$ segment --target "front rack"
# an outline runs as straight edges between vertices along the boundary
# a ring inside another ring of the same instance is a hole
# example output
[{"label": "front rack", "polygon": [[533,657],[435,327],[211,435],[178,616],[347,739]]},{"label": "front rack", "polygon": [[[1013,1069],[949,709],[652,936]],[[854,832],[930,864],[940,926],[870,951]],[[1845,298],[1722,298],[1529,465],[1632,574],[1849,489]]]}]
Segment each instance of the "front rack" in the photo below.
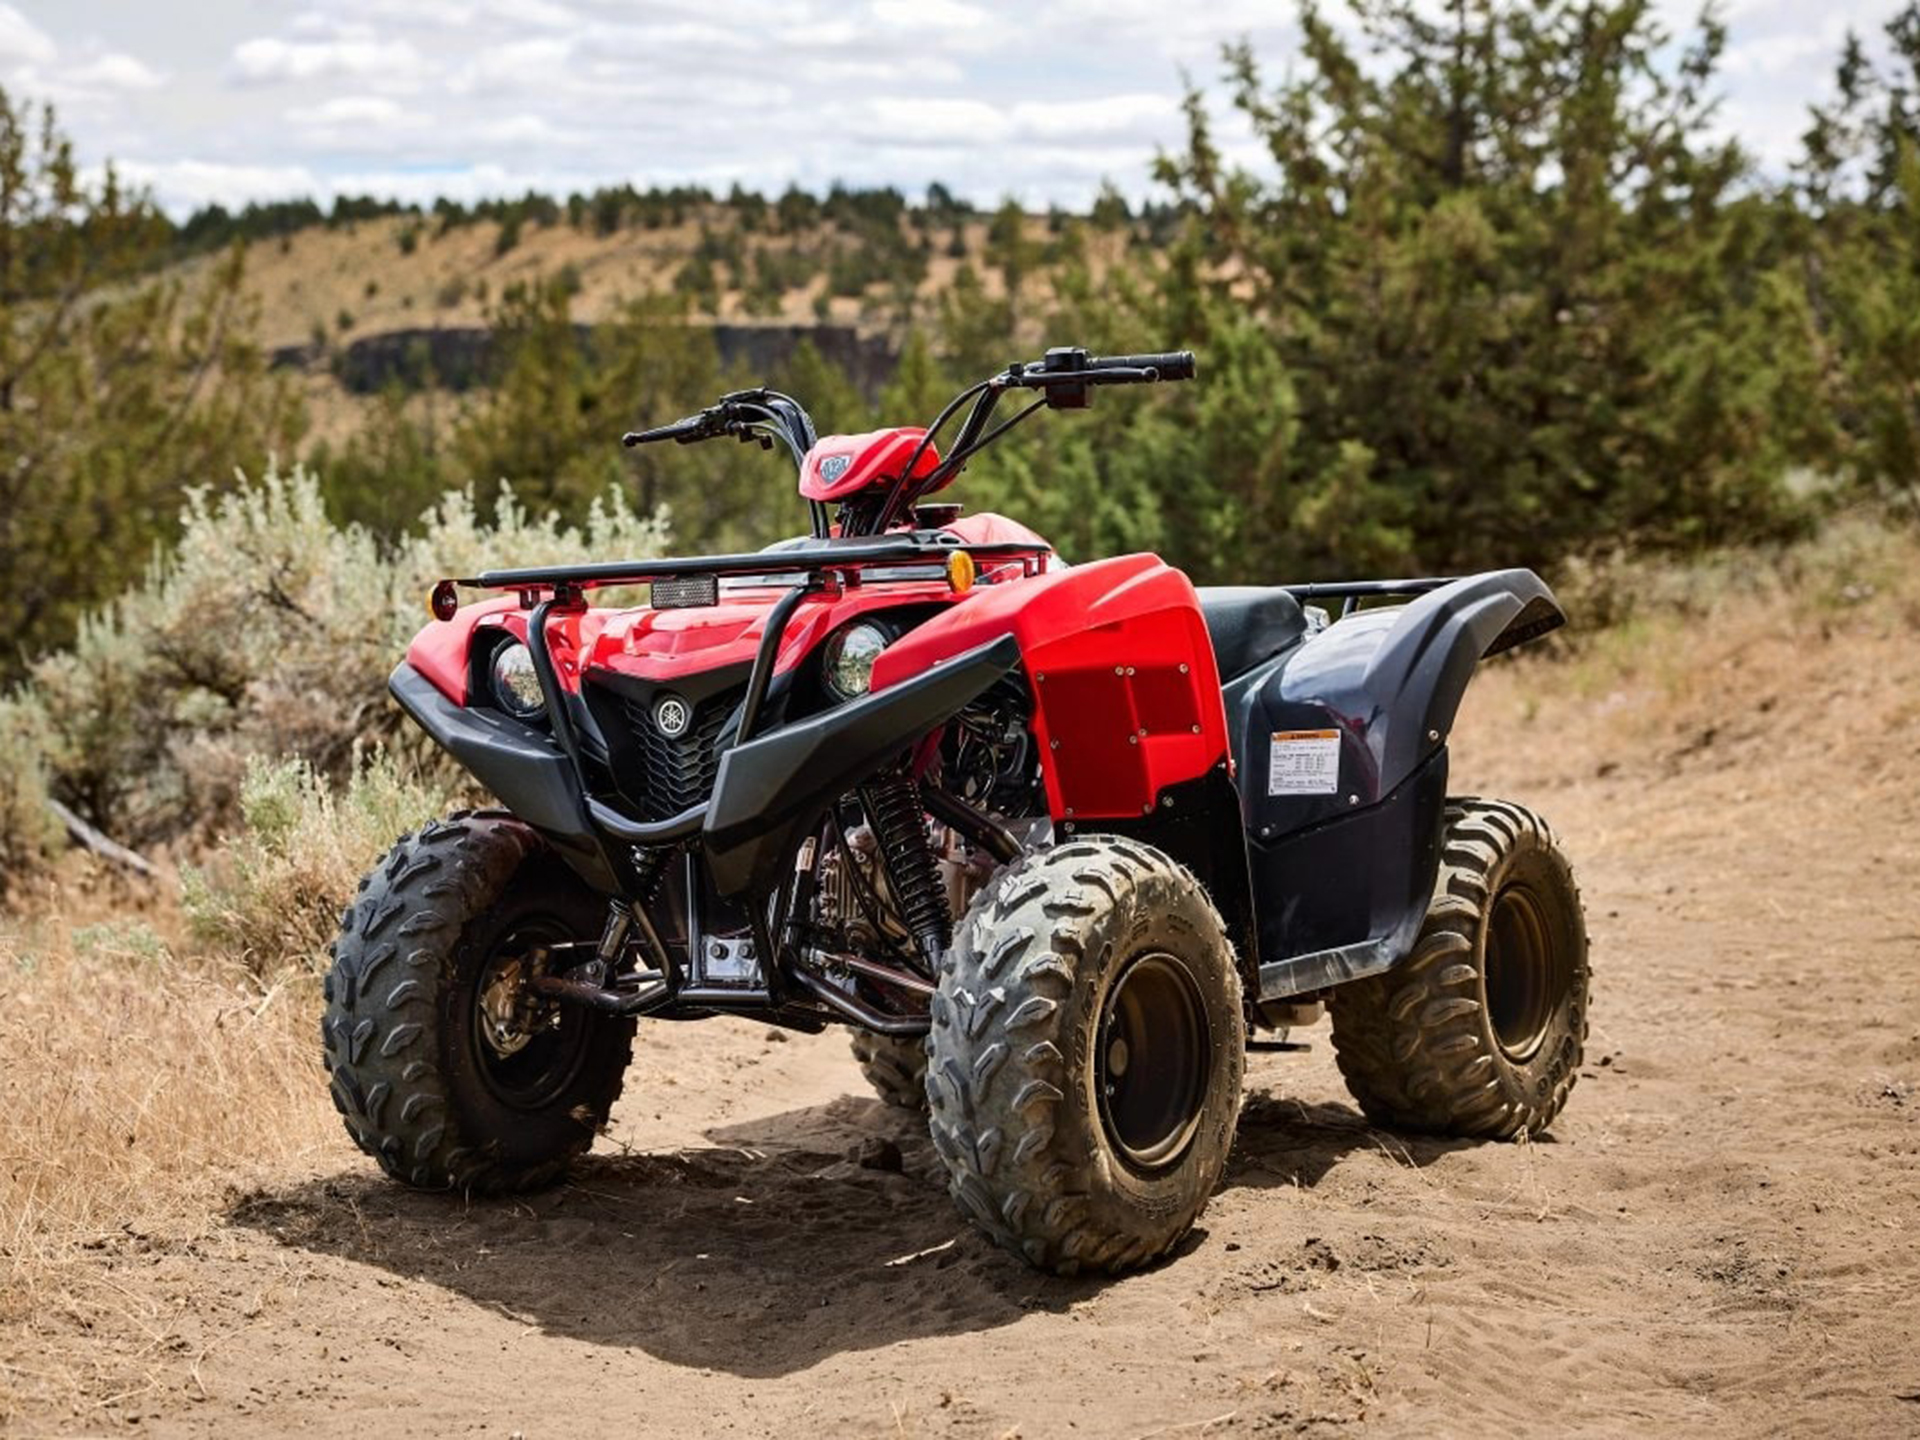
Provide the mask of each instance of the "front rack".
[{"label": "front rack", "polygon": [[955,553],[965,553],[983,567],[1017,561],[1030,573],[1051,551],[1040,543],[962,544],[903,536],[893,539],[834,542],[803,549],[698,557],[681,557],[486,571],[475,577],[446,582],[465,587],[526,592],[583,590],[603,586],[645,584],[657,579],[698,576],[853,574],[866,568],[922,564],[944,565]]}]

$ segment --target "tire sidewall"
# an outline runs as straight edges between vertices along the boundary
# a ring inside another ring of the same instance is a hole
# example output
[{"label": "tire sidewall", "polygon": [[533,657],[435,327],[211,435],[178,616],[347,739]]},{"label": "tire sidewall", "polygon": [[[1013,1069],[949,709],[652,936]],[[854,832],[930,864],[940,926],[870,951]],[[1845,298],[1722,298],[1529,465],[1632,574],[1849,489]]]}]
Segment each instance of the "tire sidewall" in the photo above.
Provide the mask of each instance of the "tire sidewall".
[{"label": "tire sidewall", "polygon": [[[1570,864],[1560,850],[1525,832],[1504,852],[1488,877],[1488,898],[1477,929],[1473,957],[1477,978],[1481,1039],[1508,1098],[1531,1111],[1544,1112],[1554,1108],[1556,1096],[1571,1084],[1583,1056],[1589,981],[1587,943]],[[1524,885],[1539,907],[1550,945],[1561,950],[1565,976],[1538,1047],[1523,1061],[1516,1061],[1503,1050],[1494,1027],[1492,998],[1489,992],[1488,950],[1493,942],[1493,917],[1503,891]]]},{"label": "tire sidewall", "polygon": [[[1196,891],[1157,873],[1146,878],[1123,903],[1112,906],[1092,927],[1099,943],[1089,946],[1087,960],[1077,975],[1072,999],[1074,1023],[1067,1037],[1069,1074],[1078,1077],[1060,1111],[1115,1202],[1148,1214],[1173,1216],[1196,1208],[1210,1194],[1224,1166],[1239,1116],[1244,1065],[1244,1021],[1240,1012],[1240,987],[1230,948],[1221,943],[1218,923]],[[1150,1170],[1139,1167],[1110,1140],[1101,1113],[1096,1048],[1100,1040],[1099,1022],[1116,984],[1132,962],[1156,951],[1173,957],[1192,978],[1206,1032],[1208,1053],[1199,1120],[1186,1147],[1175,1160]]]}]

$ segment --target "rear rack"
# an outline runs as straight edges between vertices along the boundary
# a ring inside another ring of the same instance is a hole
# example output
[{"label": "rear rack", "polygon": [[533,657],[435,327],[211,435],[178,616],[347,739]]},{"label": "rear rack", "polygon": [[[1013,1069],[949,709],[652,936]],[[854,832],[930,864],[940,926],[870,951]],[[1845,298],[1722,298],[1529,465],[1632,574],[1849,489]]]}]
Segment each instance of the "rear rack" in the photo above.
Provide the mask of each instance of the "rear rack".
[{"label": "rear rack", "polygon": [[1282,587],[1298,601],[1304,602],[1317,599],[1339,599],[1343,601],[1341,612],[1343,617],[1354,612],[1363,598],[1406,596],[1426,594],[1450,584],[1459,577],[1415,577],[1395,579],[1306,583]]}]

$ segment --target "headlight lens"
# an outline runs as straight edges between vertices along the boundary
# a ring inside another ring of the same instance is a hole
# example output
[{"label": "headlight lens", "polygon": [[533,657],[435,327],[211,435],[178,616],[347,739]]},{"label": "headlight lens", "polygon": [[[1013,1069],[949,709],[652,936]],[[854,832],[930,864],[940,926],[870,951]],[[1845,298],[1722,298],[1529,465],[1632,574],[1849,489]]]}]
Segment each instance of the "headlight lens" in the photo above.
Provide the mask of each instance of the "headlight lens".
[{"label": "headlight lens", "polygon": [[503,710],[521,719],[531,719],[542,713],[545,707],[545,699],[529,649],[525,644],[515,641],[500,648],[492,661],[492,687],[495,699]]},{"label": "headlight lens", "polygon": [[884,627],[868,622],[856,622],[843,628],[828,639],[823,650],[823,677],[830,692],[842,701],[853,699],[868,692],[876,659],[893,638]]}]

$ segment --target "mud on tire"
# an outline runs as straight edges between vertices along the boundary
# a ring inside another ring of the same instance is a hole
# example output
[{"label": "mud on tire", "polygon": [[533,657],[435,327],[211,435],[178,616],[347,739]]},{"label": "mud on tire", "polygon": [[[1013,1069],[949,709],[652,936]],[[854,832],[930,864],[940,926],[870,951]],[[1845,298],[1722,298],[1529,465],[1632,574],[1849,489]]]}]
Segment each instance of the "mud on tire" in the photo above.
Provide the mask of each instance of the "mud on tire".
[{"label": "mud on tire", "polygon": [[570,1006],[543,1013],[543,1023],[506,1056],[483,1035],[479,990],[500,964],[538,943],[597,937],[605,905],[525,825],[499,814],[460,814],[404,837],[366,878],[343,920],[326,983],[322,1038],[333,1098],[354,1140],[390,1175],[413,1186],[485,1193],[531,1189],[555,1179],[606,1122],[630,1057],[635,1022]]},{"label": "mud on tire", "polygon": [[1185,1235],[1211,1195],[1225,1166],[1241,1104],[1245,1035],[1240,981],[1223,923],[1195,878],[1163,853],[1134,841],[1101,836],[1034,851],[999,874],[976,896],[946,957],[933,1005],[927,1082],[932,1138],[947,1167],[955,1203],[989,1236],[1038,1267],[1060,1273],[1125,1271],[1160,1257]]},{"label": "mud on tire", "polygon": [[1340,1070],[1365,1115],[1380,1125],[1462,1137],[1507,1138],[1544,1132],[1561,1110],[1577,1077],[1586,1038],[1589,983],[1588,947],[1580,898],[1566,859],[1545,821],[1518,805],[1464,798],[1448,802],[1442,861],[1428,915],[1409,958],[1390,972],[1341,987],[1332,1000],[1332,1041]]},{"label": "mud on tire", "polygon": [[923,1037],[898,1038],[856,1031],[851,1037],[851,1051],[863,1074],[880,1099],[889,1105],[913,1111],[924,1111],[927,1107],[925,1078],[927,1069],[926,1043]]}]

